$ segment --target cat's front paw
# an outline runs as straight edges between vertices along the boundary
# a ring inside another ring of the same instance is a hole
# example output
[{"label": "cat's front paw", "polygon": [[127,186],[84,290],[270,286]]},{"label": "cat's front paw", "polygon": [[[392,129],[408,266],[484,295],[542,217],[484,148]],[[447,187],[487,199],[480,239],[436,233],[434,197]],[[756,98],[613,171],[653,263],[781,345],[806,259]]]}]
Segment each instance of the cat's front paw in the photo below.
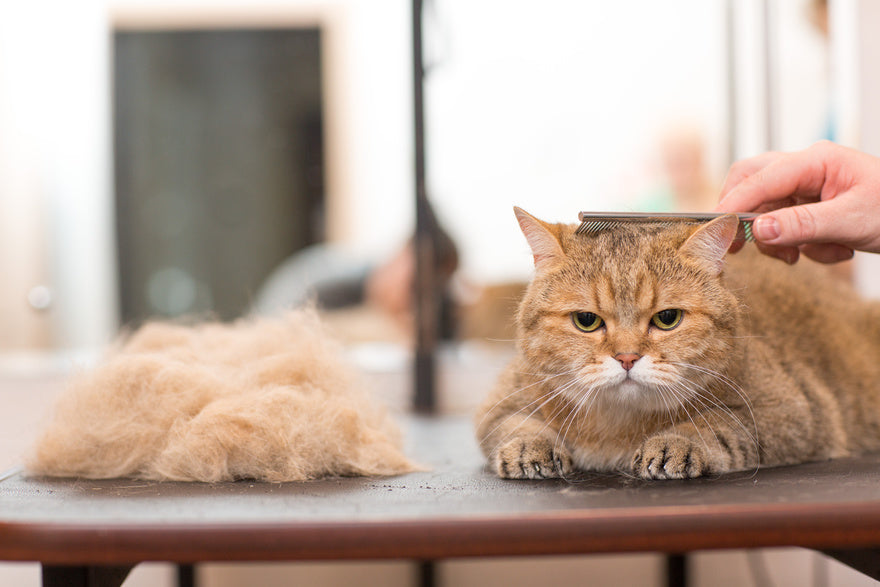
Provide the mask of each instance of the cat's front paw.
[{"label": "cat's front paw", "polygon": [[570,454],[566,448],[545,438],[515,438],[500,446],[495,452],[492,462],[493,467],[498,477],[513,479],[542,479],[564,477],[572,472],[574,468]]},{"label": "cat's front paw", "polygon": [[710,472],[711,468],[706,450],[702,445],[687,437],[673,434],[664,434],[648,438],[636,452],[632,460],[632,469],[635,474],[644,479],[679,479],[700,477]]}]

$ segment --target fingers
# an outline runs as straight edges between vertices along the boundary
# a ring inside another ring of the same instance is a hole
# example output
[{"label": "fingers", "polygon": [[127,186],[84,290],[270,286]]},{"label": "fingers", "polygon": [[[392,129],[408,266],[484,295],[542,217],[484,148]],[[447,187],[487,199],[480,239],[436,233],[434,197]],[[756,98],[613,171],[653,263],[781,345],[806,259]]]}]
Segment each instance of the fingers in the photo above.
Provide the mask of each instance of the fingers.
[{"label": "fingers", "polygon": [[783,155],[781,153],[773,152],[768,152],[751,158],[736,162],[731,166],[721,190],[720,199],[724,199],[729,192],[747,178],[777,159]]},{"label": "fingers", "polygon": [[799,252],[814,260],[825,263],[834,263],[852,258],[855,247],[852,241],[854,234],[854,224],[843,200],[839,198],[833,200],[781,209],[762,215],[753,222],[752,231],[762,251],[790,263],[796,262]]},{"label": "fingers", "polygon": [[[807,204],[780,209],[760,216],[753,222],[753,233],[756,239],[766,244],[789,245],[797,245],[826,239],[832,235],[827,234],[825,218],[831,212],[829,203],[821,205],[813,204]],[[825,212],[816,209],[824,206]]]},{"label": "fingers", "polygon": [[799,247],[787,246],[776,246],[756,243],[759,250],[766,255],[779,259],[788,264],[794,264],[799,258],[801,254],[817,262],[830,264],[848,260],[854,256],[854,250],[848,247],[832,243],[806,244]]},{"label": "fingers", "polygon": [[757,248],[764,254],[781,260],[788,264],[794,264],[799,259],[800,253],[799,248],[792,246],[780,246],[768,245],[760,242],[756,242]]},{"label": "fingers", "polygon": [[852,258],[853,250],[880,252],[880,170],[880,159],[855,150],[824,141],[796,153],[767,153],[733,165],[723,188],[717,212],[755,211],[763,214],[751,225],[759,250],[792,264],[802,254],[815,260],[828,263]]},{"label": "fingers", "polygon": [[806,256],[818,262],[825,263],[835,263],[851,259],[854,255],[854,249],[833,243],[824,243],[822,244],[806,244],[800,247],[801,252]]},{"label": "fingers", "polygon": [[801,151],[790,153],[772,153],[763,155],[735,164],[722,192],[721,200],[716,208],[718,212],[739,211],[755,211],[762,208],[817,201],[821,198],[829,171],[828,165],[844,157],[845,148],[823,140]]},{"label": "fingers", "polygon": [[783,208],[764,214],[754,221],[752,229],[756,240],[766,245],[787,246],[797,246],[808,244],[838,243],[849,248],[854,235],[854,223],[851,218],[852,214],[842,197],[826,201]]}]

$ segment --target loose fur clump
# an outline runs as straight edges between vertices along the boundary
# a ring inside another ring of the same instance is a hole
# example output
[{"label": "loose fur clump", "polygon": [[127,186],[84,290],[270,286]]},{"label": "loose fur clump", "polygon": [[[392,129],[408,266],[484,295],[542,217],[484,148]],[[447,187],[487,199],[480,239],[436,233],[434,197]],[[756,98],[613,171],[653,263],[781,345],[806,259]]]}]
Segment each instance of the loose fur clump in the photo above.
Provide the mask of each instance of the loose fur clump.
[{"label": "loose fur clump", "polygon": [[331,476],[381,476],[402,474],[417,469],[401,452],[399,431],[386,412],[372,403],[370,397],[357,387],[334,342],[328,338],[314,312],[300,310],[279,319],[242,320],[232,324],[211,323],[190,327],[154,322],[142,327],[100,366],[75,378],[58,400],[52,422],[35,447],[28,466],[30,473],[49,476],[99,478],[131,477],[144,479],[212,482],[251,479],[273,482],[300,481]]},{"label": "loose fur clump", "polygon": [[575,235],[575,225],[547,224],[518,209],[516,215],[534,256],[536,271],[517,312],[517,355],[477,414],[477,437],[493,471],[505,478],[563,477],[575,470],[615,471],[650,479],[685,478],[838,457],[880,449],[880,304],[863,300],[817,265],[804,260],[791,268],[749,249],[727,258],[726,253],[737,232],[738,220],[732,214],[703,225],[620,224],[593,235]]}]

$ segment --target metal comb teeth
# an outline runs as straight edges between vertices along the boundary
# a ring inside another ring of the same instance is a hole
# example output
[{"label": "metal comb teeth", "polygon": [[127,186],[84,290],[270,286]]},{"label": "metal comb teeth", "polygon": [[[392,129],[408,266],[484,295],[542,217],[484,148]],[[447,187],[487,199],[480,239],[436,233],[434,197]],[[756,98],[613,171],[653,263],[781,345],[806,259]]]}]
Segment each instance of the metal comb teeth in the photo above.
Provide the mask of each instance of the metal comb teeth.
[{"label": "metal comb teeth", "polygon": [[597,220],[584,220],[576,231],[576,234],[581,234],[585,233],[590,234],[594,234],[604,230],[613,226],[616,223],[612,220],[604,219],[606,220],[595,219]]},{"label": "metal comb teeth", "polygon": [[[611,212],[579,212],[579,219],[582,224],[575,230],[576,234],[594,235],[602,231],[612,228],[620,223],[650,223],[658,225],[670,226],[675,223],[703,223],[727,215],[722,213],[645,213],[631,212],[627,213]],[[743,234],[746,241],[754,241],[752,230],[752,224],[758,214],[751,213],[735,214],[739,219],[743,230]]]}]

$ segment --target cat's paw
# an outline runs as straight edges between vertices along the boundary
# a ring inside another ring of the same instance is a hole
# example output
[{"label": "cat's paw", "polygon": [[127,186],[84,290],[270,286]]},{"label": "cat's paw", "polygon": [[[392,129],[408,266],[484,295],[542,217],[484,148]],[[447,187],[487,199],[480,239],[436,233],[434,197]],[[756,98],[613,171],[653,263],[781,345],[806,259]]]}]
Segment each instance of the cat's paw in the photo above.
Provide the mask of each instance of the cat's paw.
[{"label": "cat's paw", "polygon": [[492,464],[495,471],[499,477],[512,479],[542,479],[564,477],[573,472],[574,468],[570,454],[566,448],[545,438],[515,438],[500,446],[495,452]]},{"label": "cat's paw", "polygon": [[645,441],[635,454],[632,460],[632,471],[638,476],[645,479],[680,479],[700,477],[710,472],[710,465],[705,448],[699,443],[687,437],[671,434],[663,434],[652,437]]}]

